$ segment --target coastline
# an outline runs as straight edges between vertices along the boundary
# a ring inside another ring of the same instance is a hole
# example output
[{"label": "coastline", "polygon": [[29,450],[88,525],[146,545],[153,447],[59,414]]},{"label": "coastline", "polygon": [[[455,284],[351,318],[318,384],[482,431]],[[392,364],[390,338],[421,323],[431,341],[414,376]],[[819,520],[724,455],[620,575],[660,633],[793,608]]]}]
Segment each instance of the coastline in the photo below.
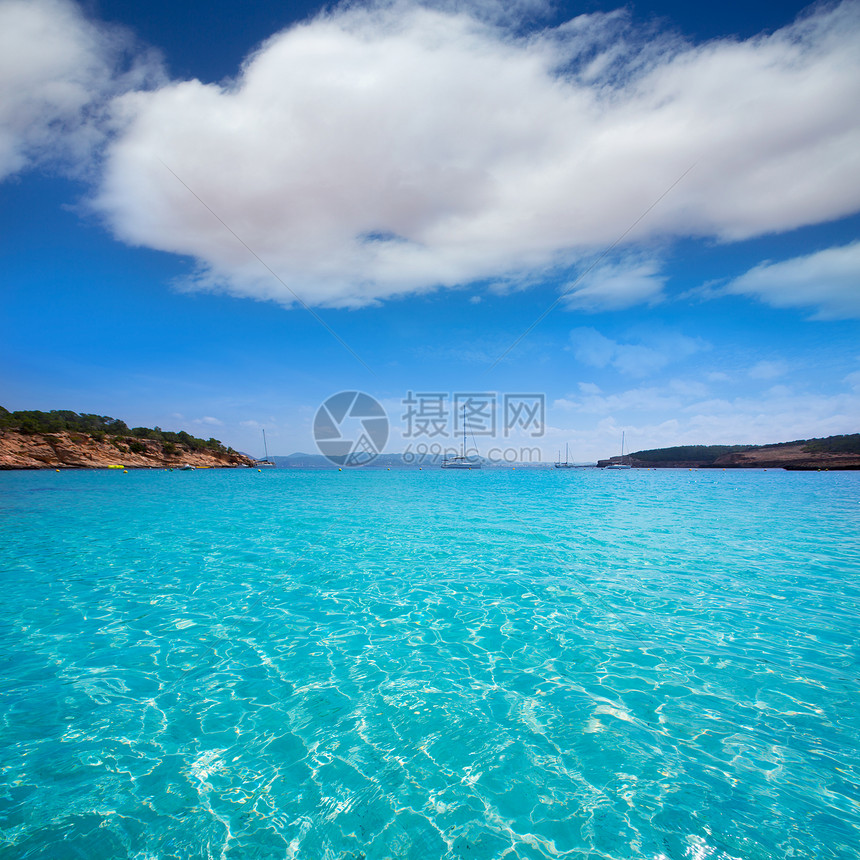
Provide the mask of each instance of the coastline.
[{"label": "coastline", "polygon": [[[228,449],[196,446],[134,436],[100,434],[96,436],[67,430],[50,433],[25,433],[15,429],[0,430],[0,470],[94,469],[121,468],[129,469],[194,467],[199,468],[223,468],[252,467],[258,465],[253,458]],[[860,453],[841,450],[811,450],[807,441],[746,448],[726,453],[718,457],[682,456],[687,451],[676,449],[679,455],[669,460],[651,456],[660,451],[649,451],[625,455],[624,462],[635,468],[660,469],[783,469],[791,471],[860,470]],[[595,469],[622,462],[620,456],[598,460]],[[396,466],[389,455],[388,459],[380,458],[379,468]],[[305,468],[327,468],[326,463],[302,463]],[[673,449],[659,449],[671,455],[677,452]],[[303,455],[310,460],[324,459],[309,455]],[[283,463],[282,468],[296,465]]]},{"label": "coastline", "polygon": [[53,433],[27,434],[14,430],[0,431],[0,470],[81,469],[105,469],[118,466],[128,469],[151,468],[175,468],[188,465],[198,468],[233,468],[254,465],[250,457],[234,452],[195,449],[182,445],[174,445],[170,452],[165,452],[163,443],[148,439],[127,440],[120,437],[107,437],[99,439],[84,434],[65,431]]},{"label": "coastline", "polygon": [[[765,446],[729,453],[715,459],[706,461],[693,459],[687,460],[653,460],[645,458],[637,458],[635,454],[626,456],[625,461],[638,468],[687,468],[720,469],[780,468],[793,471],[842,470],[860,470],[860,454],[848,452],[820,451],[808,451],[804,443]],[[613,457],[606,460],[598,460],[598,467],[620,462],[621,457]]]}]

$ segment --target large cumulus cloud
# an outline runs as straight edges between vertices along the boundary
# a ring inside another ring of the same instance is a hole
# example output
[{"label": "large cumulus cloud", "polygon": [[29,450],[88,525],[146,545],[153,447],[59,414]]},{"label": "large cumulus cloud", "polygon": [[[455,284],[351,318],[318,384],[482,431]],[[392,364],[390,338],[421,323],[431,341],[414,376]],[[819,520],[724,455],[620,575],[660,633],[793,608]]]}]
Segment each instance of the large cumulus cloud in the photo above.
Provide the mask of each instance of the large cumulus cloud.
[{"label": "large cumulus cloud", "polygon": [[[107,37],[60,0],[33,0],[40,7],[63,10],[56,27],[79,34],[67,42],[77,52],[54,70],[46,59],[19,87],[39,97],[24,100],[34,114],[0,148],[11,171],[62,125],[78,123],[90,104],[109,104],[113,127],[93,204],[115,235],[126,242],[192,257],[197,269],[185,286],[292,303],[298,294],[307,304],[350,307],[404,294],[481,281],[531,280],[558,267],[582,265],[622,235],[636,265],[606,263],[572,292],[573,306],[616,307],[658,297],[663,284],[651,243],[685,235],[732,241],[838,218],[860,209],[860,14],[857,1],[817,8],[783,30],[746,41],[723,40],[693,46],[668,37],[639,38],[623,14],[583,16],[554,29],[523,36],[477,2],[473,14],[403,2],[341,7],[275,35],[250,56],[234,81],[218,84],[181,80],[105,98],[111,63]],[[74,68],[81,80],[60,97],[55,84]],[[23,9],[21,0],[3,0],[1,8]]]},{"label": "large cumulus cloud", "polygon": [[[294,291],[310,304],[353,307],[394,295],[525,273],[569,262],[613,240],[693,163],[694,169],[625,239],[686,235],[739,239],[837,217],[860,208],[860,116],[845,106],[860,104],[860,16],[854,3],[820,11],[776,33],[745,42],[721,41],[694,48],[668,41],[638,48],[620,16],[581,18],[561,28],[522,39],[467,15],[399,4],[381,7],[342,9],[276,35],[252,56],[230,86],[185,81],[122,99],[123,132],[112,146],[97,205],[124,241],[193,256],[199,263],[195,285],[290,302]],[[289,286],[278,283],[211,213],[228,224]]]}]

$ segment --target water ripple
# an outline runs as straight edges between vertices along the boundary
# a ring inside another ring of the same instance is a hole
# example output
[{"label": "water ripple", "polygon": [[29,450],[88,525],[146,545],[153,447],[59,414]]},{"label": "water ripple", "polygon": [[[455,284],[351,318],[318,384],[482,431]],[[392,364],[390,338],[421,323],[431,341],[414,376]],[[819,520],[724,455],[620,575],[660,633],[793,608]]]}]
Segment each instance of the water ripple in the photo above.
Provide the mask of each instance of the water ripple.
[{"label": "water ripple", "polygon": [[860,857],[860,720],[857,713],[860,475],[780,473],[635,472],[609,476],[598,472],[360,473],[127,473],[2,473],[0,568],[5,600],[0,629],[0,856],[14,858],[507,858],[628,858],[713,860]]}]

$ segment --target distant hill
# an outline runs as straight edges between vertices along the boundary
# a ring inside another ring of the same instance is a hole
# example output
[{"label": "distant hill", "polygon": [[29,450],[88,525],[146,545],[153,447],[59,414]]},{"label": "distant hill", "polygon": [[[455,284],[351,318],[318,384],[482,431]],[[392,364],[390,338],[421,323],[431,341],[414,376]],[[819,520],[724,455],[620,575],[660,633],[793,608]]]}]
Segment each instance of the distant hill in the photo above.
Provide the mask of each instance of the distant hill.
[{"label": "distant hill", "polygon": [[[727,468],[783,468],[793,470],[834,469],[860,469],[860,433],[763,445],[692,445],[638,451],[624,457],[633,466],[652,468],[668,467]],[[599,466],[621,461],[619,456],[597,462]]]},{"label": "distant hill", "polygon": [[722,456],[732,453],[754,449],[757,446],[747,445],[736,445],[732,446],[722,445],[691,445],[687,446],[677,446],[660,449],[649,449],[629,454],[631,458],[651,464],[666,463],[695,463],[699,465],[711,465]]},{"label": "distant hill", "polygon": [[[860,469],[860,433],[763,445],[691,445],[638,451],[625,456],[624,460],[634,466],[646,468],[783,468],[791,470],[838,469]],[[381,454],[364,468],[375,469],[391,468],[396,469],[439,468],[442,459],[411,460],[399,454]],[[280,468],[328,469],[337,468],[322,455],[298,452],[287,456],[269,457]],[[484,467],[510,466],[511,464],[494,462],[481,458]],[[622,459],[616,456],[609,459],[597,461],[599,467]]]},{"label": "distant hill", "polygon": [[[423,460],[415,459],[398,454],[381,454],[362,468],[373,469],[384,469],[388,468],[401,469],[411,469],[440,467],[441,458],[433,459],[429,457]],[[270,460],[275,463],[278,468],[309,468],[332,469],[338,467],[322,455],[298,452],[285,456],[270,456]],[[483,464],[488,465],[490,461],[480,458]]]},{"label": "distant hill", "polygon": [[[416,469],[423,468],[428,469],[441,468],[442,456],[427,456],[422,459],[416,456],[389,453],[379,455],[372,461],[361,468],[372,469]],[[339,468],[326,458],[319,454],[297,452],[286,456],[272,456],[268,458],[280,468],[319,468],[326,469]],[[511,463],[492,461],[483,457],[476,458],[485,468],[500,467],[511,467]]]}]

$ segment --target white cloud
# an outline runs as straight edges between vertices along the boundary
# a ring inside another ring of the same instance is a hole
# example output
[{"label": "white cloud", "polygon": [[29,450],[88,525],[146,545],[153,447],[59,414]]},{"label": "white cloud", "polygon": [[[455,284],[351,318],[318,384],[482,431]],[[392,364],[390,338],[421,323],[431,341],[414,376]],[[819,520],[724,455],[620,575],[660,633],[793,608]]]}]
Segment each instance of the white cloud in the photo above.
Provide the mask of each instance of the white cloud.
[{"label": "white cloud", "polygon": [[572,285],[564,286],[564,303],[570,308],[586,310],[613,310],[626,308],[648,301],[653,302],[659,300],[666,278],[659,274],[660,265],[656,260],[628,260],[595,267]]},{"label": "white cloud", "polygon": [[193,421],[194,424],[205,425],[219,426],[223,426],[223,422],[216,417],[208,416],[204,416]]},{"label": "white cloud", "polygon": [[776,263],[767,262],[755,267],[733,281],[726,289],[731,293],[751,295],[775,307],[804,307],[817,308],[815,319],[860,318],[860,240],[841,247],[836,247]]},{"label": "white cloud", "polygon": [[0,0],[0,179],[17,172],[36,162],[46,161],[75,171],[87,165],[95,148],[104,140],[107,102],[120,91],[145,85],[150,80],[159,80],[160,70],[157,58],[152,52],[130,56],[131,38],[119,28],[95,24],[85,19],[76,5],[64,0]]},{"label": "white cloud", "polygon": [[789,397],[792,393],[792,387],[781,384],[773,386],[767,390],[766,394],[771,397]]},{"label": "white cloud", "polygon": [[[519,26],[524,18],[541,19],[554,12],[552,0],[469,0],[468,4],[460,0],[422,0],[423,6],[454,14],[460,13],[466,8],[477,19],[500,25],[508,25]],[[385,5],[393,5],[392,0],[385,0]]]},{"label": "white cloud", "polygon": [[559,438],[578,438],[577,457],[595,459],[616,453],[614,440],[620,437],[621,428],[626,428],[630,451],[687,444],[764,444],[853,432],[860,420],[860,387],[852,393],[847,391],[829,395],[805,391],[797,392],[780,385],[754,395],[745,393],[733,398],[700,399],[694,391],[682,392],[675,386],[652,386],[648,385],[605,394],[590,393],[554,402],[552,408],[563,413],[566,425],[581,419],[579,426],[568,426],[554,434]]},{"label": "white cloud", "polygon": [[701,382],[696,380],[684,379],[674,379],[669,382],[668,387],[671,392],[686,396],[705,397],[708,392],[708,387]]},{"label": "white cloud", "polygon": [[683,438],[685,442],[696,438],[713,443],[747,443],[760,444],[826,436],[850,432],[860,420],[860,398],[857,394],[843,393],[832,395],[793,392],[781,386],[777,386],[757,397],[742,396],[731,400],[718,400],[693,403],[684,409],[685,416]]},{"label": "white cloud", "polygon": [[592,367],[603,368],[609,365],[615,355],[618,346],[617,342],[606,337],[593,328],[589,327],[581,327],[571,331],[570,337],[576,359],[581,362]]},{"label": "white cloud", "polygon": [[[515,277],[587,260],[632,227],[624,243],[676,236],[707,236],[733,240],[837,218],[860,208],[860,115],[849,107],[860,103],[860,6],[856,1],[818,9],[784,30],[746,41],[722,40],[695,47],[653,37],[637,41],[623,14],[583,16],[561,27],[520,38],[498,24],[497,3],[477,3],[485,19],[397,2],[369,7],[345,6],[275,36],[250,57],[235,82],[224,86],[187,81],[127,95],[115,106],[121,132],[111,146],[96,204],[120,239],[196,258],[200,266],[191,286],[292,303],[292,297],[193,195],[197,195],[306,301],[314,305],[361,306],[388,297],[483,279]],[[655,268],[604,274],[578,292],[578,302],[614,308],[659,296],[661,283]],[[642,220],[633,224],[694,162],[695,168]]]},{"label": "white cloud", "polygon": [[610,339],[591,327],[579,327],[571,331],[570,337],[574,354],[577,360],[586,365],[598,368],[613,367],[622,373],[636,377],[645,377],[662,369],[674,361],[680,360],[708,347],[707,342],[675,333],[653,332],[637,343],[624,343]]},{"label": "white cloud", "polygon": [[776,378],[785,374],[788,370],[788,366],[785,362],[778,360],[761,360],[751,367],[748,371],[748,376],[753,379],[768,380]]},{"label": "white cloud", "polygon": [[684,402],[683,397],[666,388],[655,386],[643,386],[613,393],[603,394],[585,394],[575,404],[578,411],[587,415],[616,415],[621,413],[676,414],[683,408]]}]

